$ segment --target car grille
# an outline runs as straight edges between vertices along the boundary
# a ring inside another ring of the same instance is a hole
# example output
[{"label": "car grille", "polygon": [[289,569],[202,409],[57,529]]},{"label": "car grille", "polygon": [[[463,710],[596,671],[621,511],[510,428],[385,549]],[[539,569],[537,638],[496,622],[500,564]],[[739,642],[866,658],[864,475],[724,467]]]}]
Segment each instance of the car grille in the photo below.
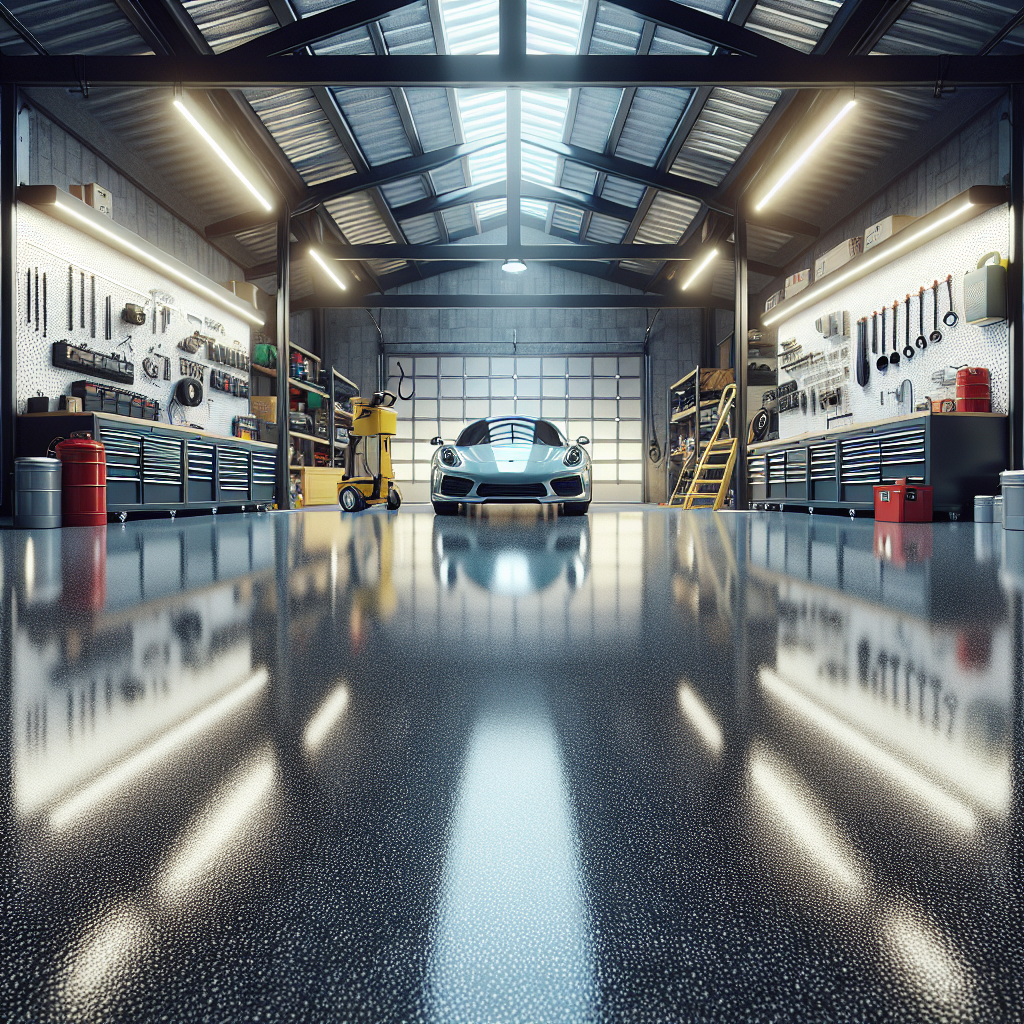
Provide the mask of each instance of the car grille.
[{"label": "car grille", "polygon": [[468,478],[445,475],[442,479],[440,491],[443,495],[457,497],[463,497],[468,495],[473,486],[473,480]]},{"label": "car grille", "polygon": [[542,497],[548,495],[544,483],[503,483],[481,483],[477,489],[478,496],[496,498],[519,498]]},{"label": "car grille", "polygon": [[551,481],[551,486],[556,495],[564,497],[573,496],[582,493],[583,489],[582,478],[578,475],[574,475],[566,477],[558,478]]}]

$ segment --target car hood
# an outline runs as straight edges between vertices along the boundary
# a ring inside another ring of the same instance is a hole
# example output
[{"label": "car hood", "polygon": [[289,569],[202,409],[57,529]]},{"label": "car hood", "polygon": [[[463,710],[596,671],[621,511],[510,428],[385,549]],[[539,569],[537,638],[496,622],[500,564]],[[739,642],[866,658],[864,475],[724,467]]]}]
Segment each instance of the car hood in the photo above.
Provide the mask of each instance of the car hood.
[{"label": "car hood", "polygon": [[506,445],[483,444],[457,448],[467,466],[491,467],[499,470],[507,468],[512,472],[517,467],[563,464],[567,449],[545,445],[510,444]]}]

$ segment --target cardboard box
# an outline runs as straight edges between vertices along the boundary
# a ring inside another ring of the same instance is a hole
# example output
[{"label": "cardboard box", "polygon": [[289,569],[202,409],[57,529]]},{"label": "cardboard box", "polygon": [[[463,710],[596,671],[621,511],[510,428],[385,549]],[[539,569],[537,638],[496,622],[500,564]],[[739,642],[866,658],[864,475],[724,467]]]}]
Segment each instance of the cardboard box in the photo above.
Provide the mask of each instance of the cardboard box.
[{"label": "cardboard box", "polygon": [[910,224],[914,222],[917,218],[909,216],[900,216],[894,215],[883,219],[867,227],[864,232],[863,251],[867,251],[897,233]]},{"label": "cardboard box", "polygon": [[277,396],[250,396],[250,411],[260,419],[267,422],[276,422],[277,416]]},{"label": "cardboard box", "polygon": [[784,289],[784,295],[785,299],[789,299],[803,290],[810,284],[810,270],[809,268],[786,278]]},{"label": "cardboard box", "polygon": [[112,193],[96,183],[89,183],[84,185],[71,184],[70,189],[71,194],[105,215],[112,218]]},{"label": "cardboard box", "polygon": [[814,278],[817,281],[843,266],[863,251],[863,239],[860,235],[846,240],[824,254],[816,260]]},{"label": "cardboard box", "polygon": [[783,291],[780,290],[773,294],[766,300],[765,307],[766,312],[773,308],[783,299],[784,295]]}]

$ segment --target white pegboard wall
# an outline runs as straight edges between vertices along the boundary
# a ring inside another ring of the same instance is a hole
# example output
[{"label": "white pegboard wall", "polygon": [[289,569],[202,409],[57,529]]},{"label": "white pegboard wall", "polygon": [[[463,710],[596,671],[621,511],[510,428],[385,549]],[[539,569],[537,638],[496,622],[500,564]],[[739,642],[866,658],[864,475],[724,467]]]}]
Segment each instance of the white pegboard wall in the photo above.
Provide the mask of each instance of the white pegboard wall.
[{"label": "white pegboard wall", "polygon": [[[25,412],[26,399],[40,393],[50,397],[51,410],[56,409],[58,396],[69,394],[72,380],[85,379],[159,400],[161,422],[169,422],[169,407],[175,386],[180,379],[180,356],[204,365],[204,404],[182,410],[174,407],[176,423],[186,420],[214,433],[230,436],[233,417],[249,413],[248,400],[209,390],[211,367],[249,381],[249,373],[207,360],[205,345],[194,355],[179,349],[178,343],[196,330],[249,354],[250,327],[246,322],[122,253],[24,203],[18,203],[18,413]],[[116,353],[135,364],[135,384],[108,381],[51,365],[52,343],[64,339],[104,354]],[[151,379],[142,371],[142,361],[149,354],[171,358],[171,380]],[[35,270],[47,277],[47,327],[44,339],[41,295],[39,321],[35,317]],[[127,302],[145,307],[148,321],[142,326],[128,325],[120,317]],[[158,310],[154,334],[153,291],[169,299],[170,320],[164,332]],[[74,268],[73,328],[68,327],[68,264]],[[112,339],[104,338],[105,296],[112,296]],[[91,277],[96,277],[95,337],[91,336]],[[82,271],[86,273],[85,327],[81,326],[80,285]],[[26,272],[34,275],[32,308],[27,307]]]},{"label": "white pegboard wall", "polygon": [[[968,325],[963,318],[963,277],[984,253],[998,250],[1005,258],[1008,248],[1008,207],[1002,205],[956,227],[776,326],[779,342],[796,337],[804,355],[811,353],[831,354],[848,347],[842,411],[852,414],[831,424],[835,430],[912,412],[909,402],[902,407],[887,393],[883,404],[880,396],[911,380],[915,404],[926,397],[955,398],[955,388],[933,385],[931,375],[946,366],[971,365],[990,369],[992,412],[1007,414],[1009,397],[1008,327],[1006,321],[986,327]],[[918,289],[925,285],[925,337],[932,331],[932,281],[939,279],[939,327],[944,339],[916,352],[912,359],[902,358],[898,366],[878,371],[871,351],[871,315],[886,304],[888,351],[892,350],[892,303],[899,300],[899,346],[901,355],[905,340],[905,295],[911,294],[911,345],[918,334]],[[820,410],[815,417],[809,410],[780,413],[780,438],[787,438],[826,429],[826,417]],[[851,337],[824,339],[815,328],[815,319],[839,309],[849,312]],[[856,321],[867,316],[869,377],[866,387],[856,385],[854,362],[856,357]],[[941,320],[949,306],[944,281],[947,274],[953,274],[953,307],[961,318],[955,327],[946,327]],[[814,370],[810,369],[795,378],[802,389]],[[794,378],[780,367],[779,386]]]}]

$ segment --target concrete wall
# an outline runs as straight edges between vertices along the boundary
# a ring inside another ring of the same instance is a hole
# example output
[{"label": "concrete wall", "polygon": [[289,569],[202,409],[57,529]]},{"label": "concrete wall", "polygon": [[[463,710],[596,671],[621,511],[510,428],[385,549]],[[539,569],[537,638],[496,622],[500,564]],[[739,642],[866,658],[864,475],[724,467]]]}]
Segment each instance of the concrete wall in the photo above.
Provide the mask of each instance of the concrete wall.
[{"label": "concrete wall", "polygon": [[139,188],[112,165],[33,107],[28,107],[19,118],[19,179],[21,183],[54,185],[67,192],[71,184],[95,182],[112,192],[113,220],[214,281],[245,280],[243,269],[212,246],[195,230]]}]

